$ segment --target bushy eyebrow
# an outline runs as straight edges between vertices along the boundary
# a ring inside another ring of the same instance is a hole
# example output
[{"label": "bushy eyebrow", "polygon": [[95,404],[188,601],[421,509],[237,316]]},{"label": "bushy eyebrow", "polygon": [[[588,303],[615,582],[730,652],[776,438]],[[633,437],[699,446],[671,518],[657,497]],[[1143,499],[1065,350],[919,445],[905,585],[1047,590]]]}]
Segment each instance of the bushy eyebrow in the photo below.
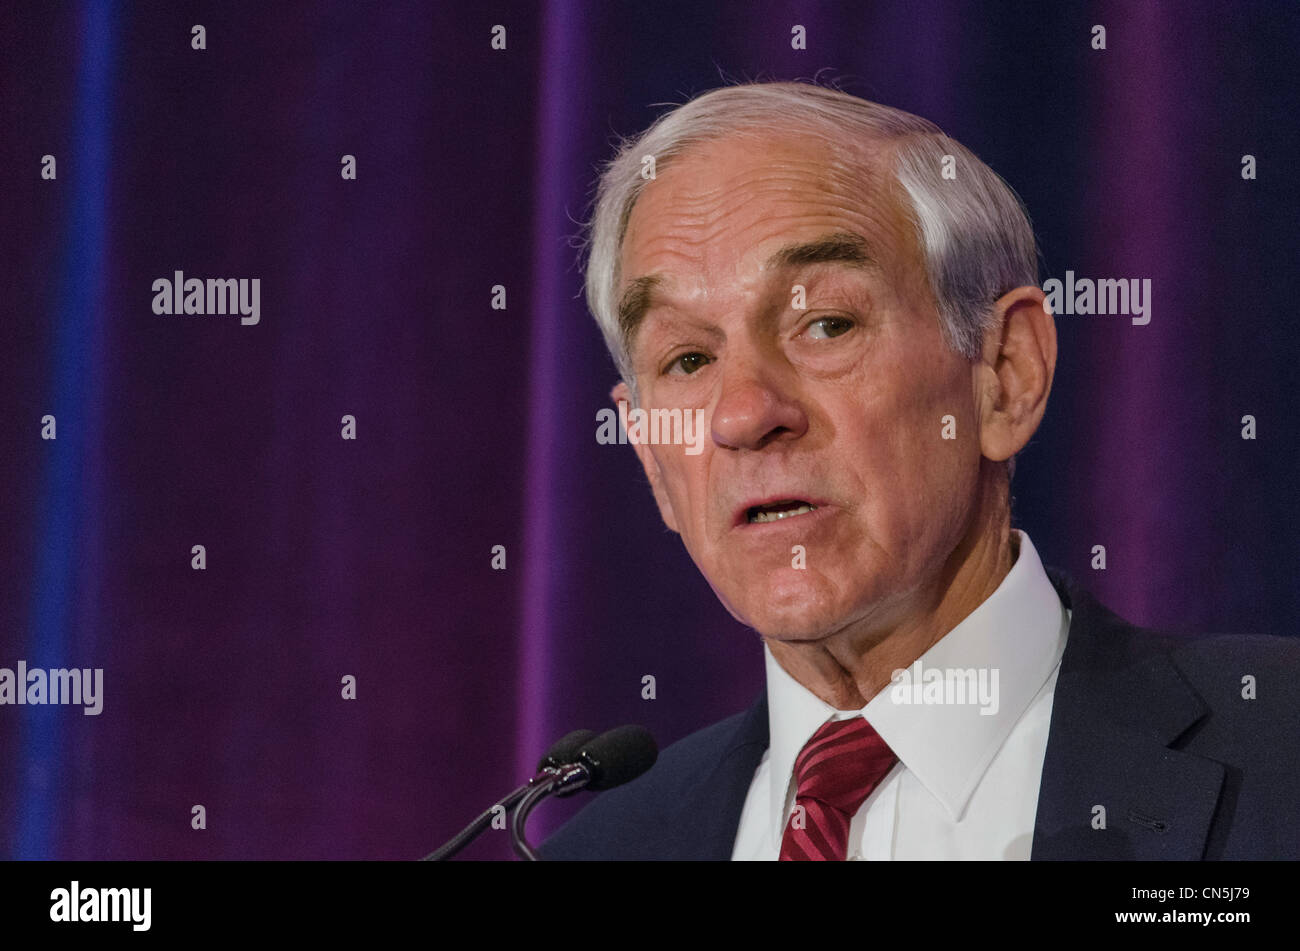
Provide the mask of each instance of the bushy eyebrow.
[{"label": "bushy eyebrow", "polygon": [[[859,269],[870,269],[876,267],[877,263],[865,238],[854,232],[841,231],[830,233],[810,241],[790,244],[779,249],[768,258],[765,266],[769,271],[825,263],[836,263]],[[622,338],[629,346],[635,333],[654,301],[654,291],[662,285],[664,277],[658,273],[639,277],[630,282],[620,297],[618,308],[618,322]]]},{"label": "bushy eyebrow", "polygon": [[622,339],[630,345],[633,336],[653,302],[653,292],[662,282],[662,275],[653,274],[636,278],[630,283],[621,296],[618,309],[618,320]]},{"label": "bushy eyebrow", "polygon": [[853,232],[834,232],[811,241],[787,245],[769,257],[766,267],[773,270],[793,266],[804,266],[822,263],[839,263],[862,269],[874,267],[876,263],[865,238]]}]

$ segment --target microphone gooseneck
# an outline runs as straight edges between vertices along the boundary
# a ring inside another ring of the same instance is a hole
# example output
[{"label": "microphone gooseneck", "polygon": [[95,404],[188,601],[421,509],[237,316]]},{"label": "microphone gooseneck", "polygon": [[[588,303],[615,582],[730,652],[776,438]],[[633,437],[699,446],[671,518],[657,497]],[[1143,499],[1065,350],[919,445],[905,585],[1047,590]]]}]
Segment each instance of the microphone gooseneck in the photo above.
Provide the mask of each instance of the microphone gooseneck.
[{"label": "microphone gooseneck", "polygon": [[510,828],[512,848],[520,858],[535,862],[541,858],[526,839],[526,824],[529,813],[549,795],[568,796],[584,788],[597,791],[616,787],[632,780],[649,770],[657,759],[657,744],[647,730],[637,725],[628,725],[616,728],[582,744],[573,762],[563,767],[524,792],[511,818]]},{"label": "microphone gooseneck", "polygon": [[473,821],[437,850],[423,857],[420,861],[443,861],[450,858],[462,850],[486,830],[500,810],[507,812],[524,798],[529,791],[546,782],[565,766],[574,762],[581,751],[596,735],[592,730],[575,730],[564,736],[551,747],[539,762],[536,775],[527,782],[513,790],[478,816]]}]

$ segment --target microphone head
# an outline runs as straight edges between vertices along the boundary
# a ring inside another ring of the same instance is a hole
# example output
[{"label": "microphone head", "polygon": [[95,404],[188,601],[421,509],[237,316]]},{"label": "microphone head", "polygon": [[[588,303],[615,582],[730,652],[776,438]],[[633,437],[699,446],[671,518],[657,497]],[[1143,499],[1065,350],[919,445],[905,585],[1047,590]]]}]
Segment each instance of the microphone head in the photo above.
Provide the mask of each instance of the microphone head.
[{"label": "microphone head", "polygon": [[592,777],[586,788],[592,790],[609,789],[631,781],[650,769],[657,759],[657,744],[646,729],[637,725],[625,725],[609,731],[584,744],[575,760],[587,768]]},{"label": "microphone head", "polygon": [[589,741],[596,737],[595,731],[581,729],[570,732],[553,744],[538,764],[537,771],[541,772],[549,768],[555,769],[574,763],[583,747]]}]

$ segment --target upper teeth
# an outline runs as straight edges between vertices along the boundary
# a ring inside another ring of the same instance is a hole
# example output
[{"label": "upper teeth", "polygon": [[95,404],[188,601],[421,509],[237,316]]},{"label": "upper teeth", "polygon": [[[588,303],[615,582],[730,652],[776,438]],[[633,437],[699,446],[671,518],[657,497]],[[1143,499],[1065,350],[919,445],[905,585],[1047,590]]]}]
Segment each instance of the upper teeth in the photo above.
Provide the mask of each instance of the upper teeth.
[{"label": "upper teeth", "polygon": [[778,520],[803,514],[814,510],[815,506],[805,503],[795,508],[776,511],[767,511],[759,510],[752,513],[749,519],[750,523],[764,523]]}]

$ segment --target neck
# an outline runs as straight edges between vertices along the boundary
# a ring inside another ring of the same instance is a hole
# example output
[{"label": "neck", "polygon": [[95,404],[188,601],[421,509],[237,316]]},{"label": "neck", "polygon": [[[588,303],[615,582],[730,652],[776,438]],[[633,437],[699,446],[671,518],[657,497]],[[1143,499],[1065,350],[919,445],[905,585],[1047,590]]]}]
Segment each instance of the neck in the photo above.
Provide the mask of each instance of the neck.
[{"label": "neck", "polygon": [[774,657],[786,672],[829,705],[841,710],[858,710],[889,684],[894,670],[908,667],[987,599],[1004,580],[1019,552],[1012,543],[1006,481],[987,462],[980,502],[959,544],[931,576],[909,597],[903,618],[882,625],[874,616],[813,642],[766,641]]}]

